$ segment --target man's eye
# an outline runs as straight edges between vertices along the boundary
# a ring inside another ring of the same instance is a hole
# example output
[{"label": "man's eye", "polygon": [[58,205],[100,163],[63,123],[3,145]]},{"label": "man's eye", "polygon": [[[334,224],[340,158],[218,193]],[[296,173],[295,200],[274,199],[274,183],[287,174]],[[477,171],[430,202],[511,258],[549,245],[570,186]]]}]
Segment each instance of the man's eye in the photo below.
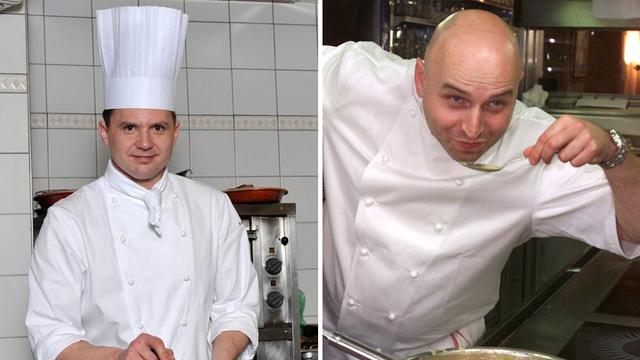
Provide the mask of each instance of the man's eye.
[{"label": "man's eye", "polygon": [[505,105],[503,101],[499,100],[493,100],[489,102],[490,107],[495,108],[500,108],[504,106]]},{"label": "man's eye", "polygon": [[124,130],[129,132],[134,130],[135,126],[134,128],[134,125],[125,125],[124,128]]},{"label": "man's eye", "polygon": [[165,127],[161,125],[155,125],[154,128],[155,131],[161,131],[165,130]]},{"label": "man's eye", "polygon": [[460,96],[456,95],[452,95],[448,97],[448,100],[451,105],[458,106],[462,106],[466,104],[466,99]]}]

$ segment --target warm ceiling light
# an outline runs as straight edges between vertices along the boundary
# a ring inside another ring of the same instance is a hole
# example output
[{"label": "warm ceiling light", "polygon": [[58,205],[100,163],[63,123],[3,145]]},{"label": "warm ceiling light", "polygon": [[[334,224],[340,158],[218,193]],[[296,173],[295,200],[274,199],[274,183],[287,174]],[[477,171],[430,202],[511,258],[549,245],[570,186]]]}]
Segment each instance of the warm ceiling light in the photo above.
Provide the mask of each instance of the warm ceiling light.
[{"label": "warm ceiling light", "polygon": [[640,70],[640,31],[626,31],[625,33],[624,56],[624,60],[627,65],[632,65],[636,70]]}]

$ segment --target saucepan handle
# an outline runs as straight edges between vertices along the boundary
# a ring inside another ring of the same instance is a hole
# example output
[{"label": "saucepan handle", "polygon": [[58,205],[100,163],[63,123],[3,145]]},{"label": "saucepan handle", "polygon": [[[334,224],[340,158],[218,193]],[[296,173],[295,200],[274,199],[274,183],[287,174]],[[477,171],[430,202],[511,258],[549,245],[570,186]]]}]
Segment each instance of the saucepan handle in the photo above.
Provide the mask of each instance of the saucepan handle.
[{"label": "saucepan handle", "polygon": [[323,330],[323,335],[330,345],[344,352],[363,360],[395,360],[395,359],[376,351],[368,346],[348,337],[336,332],[332,332],[327,330]]}]

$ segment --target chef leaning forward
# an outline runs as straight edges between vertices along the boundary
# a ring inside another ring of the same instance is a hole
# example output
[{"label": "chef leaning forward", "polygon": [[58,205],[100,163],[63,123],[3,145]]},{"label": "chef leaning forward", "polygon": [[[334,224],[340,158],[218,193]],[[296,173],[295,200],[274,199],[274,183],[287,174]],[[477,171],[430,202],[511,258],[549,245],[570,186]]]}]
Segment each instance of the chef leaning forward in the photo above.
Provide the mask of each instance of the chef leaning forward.
[{"label": "chef leaning forward", "polygon": [[97,11],[97,29],[105,76],[105,110],[99,129],[102,140],[112,151],[105,175],[49,209],[38,239],[29,272],[29,296],[26,323],[31,346],[38,360],[99,359],[178,359],[183,360],[253,358],[257,343],[258,290],[256,276],[251,263],[246,232],[226,195],[198,183],[167,172],[167,164],[180,129],[174,114],[175,86],[183,53],[188,17],[177,10],[157,7],[126,7]]},{"label": "chef leaning forward", "polygon": [[[499,274],[511,250],[531,237],[568,236],[626,257],[640,256],[640,159],[629,154],[620,138],[578,118],[563,116],[556,121],[538,108],[528,108],[515,99],[522,72],[516,40],[502,19],[481,10],[466,10],[450,16],[437,29],[422,60],[403,60],[370,43],[349,43],[323,50],[324,177],[326,193],[324,216],[324,325],[330,330],[336,330],[384,352],[399,356],[433,349],[473,345],[484,332],[483,318],[498,300]],[[459,162],[503,164],[514,158],[503,170],[490,173],[467,168]],[[330,346],[324,346],[326,359],[345,357]]]}]

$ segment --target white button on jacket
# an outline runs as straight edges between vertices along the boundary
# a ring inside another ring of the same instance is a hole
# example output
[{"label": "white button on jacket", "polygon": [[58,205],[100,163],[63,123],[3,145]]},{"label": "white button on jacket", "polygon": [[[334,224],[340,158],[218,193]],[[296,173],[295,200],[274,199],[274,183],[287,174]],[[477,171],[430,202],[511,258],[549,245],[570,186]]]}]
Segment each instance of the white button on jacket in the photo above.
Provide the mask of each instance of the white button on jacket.
[{"label": "white button on jacket", "polygon": [[[452,160],[429,131],[414,84],[415,60],[405,60],[384,51],[373,43],[347,43],[336,48],[326,47],[323,56],[323,140],[324,182],[326,193],[323,239],[324,323],[328,329],[339,331],[375,348],[382,346],[387,353],[401,357],[434,347],[453,347],[450,334],[458,330],[474,343],[484,332],[483,317],[497,302],[500,271],[512,248],[532,237],[558,235],[571,236],[616,253],[622,253],[616,232],[611,192],[601,168],[595,166],[573,167],[558,161],[532,168],[525,159],[495,173],[483,173],[469,169]],[[525,147],[534,144],[538,136],[554,119],[540,110],[517,103],[510,125],[504,137],[480,158],[480,162],[501,163],[521,155]],[[358,300],[358,311],[350,311],[345,293]],[[629,256],[640,253],[640,247],[624,244]],[[377,255],[364,258],[359,253],[364,247]],[[345,357],[325,346],[331,358]],[[393,154],[393,161],[384,163],[384,154]],[[407,277],[415,269],[420,269],[420,277]],[[369,206],[363,199],[375,199],[375,206]],[[390,326],[390,312],[396,318]]]}]

